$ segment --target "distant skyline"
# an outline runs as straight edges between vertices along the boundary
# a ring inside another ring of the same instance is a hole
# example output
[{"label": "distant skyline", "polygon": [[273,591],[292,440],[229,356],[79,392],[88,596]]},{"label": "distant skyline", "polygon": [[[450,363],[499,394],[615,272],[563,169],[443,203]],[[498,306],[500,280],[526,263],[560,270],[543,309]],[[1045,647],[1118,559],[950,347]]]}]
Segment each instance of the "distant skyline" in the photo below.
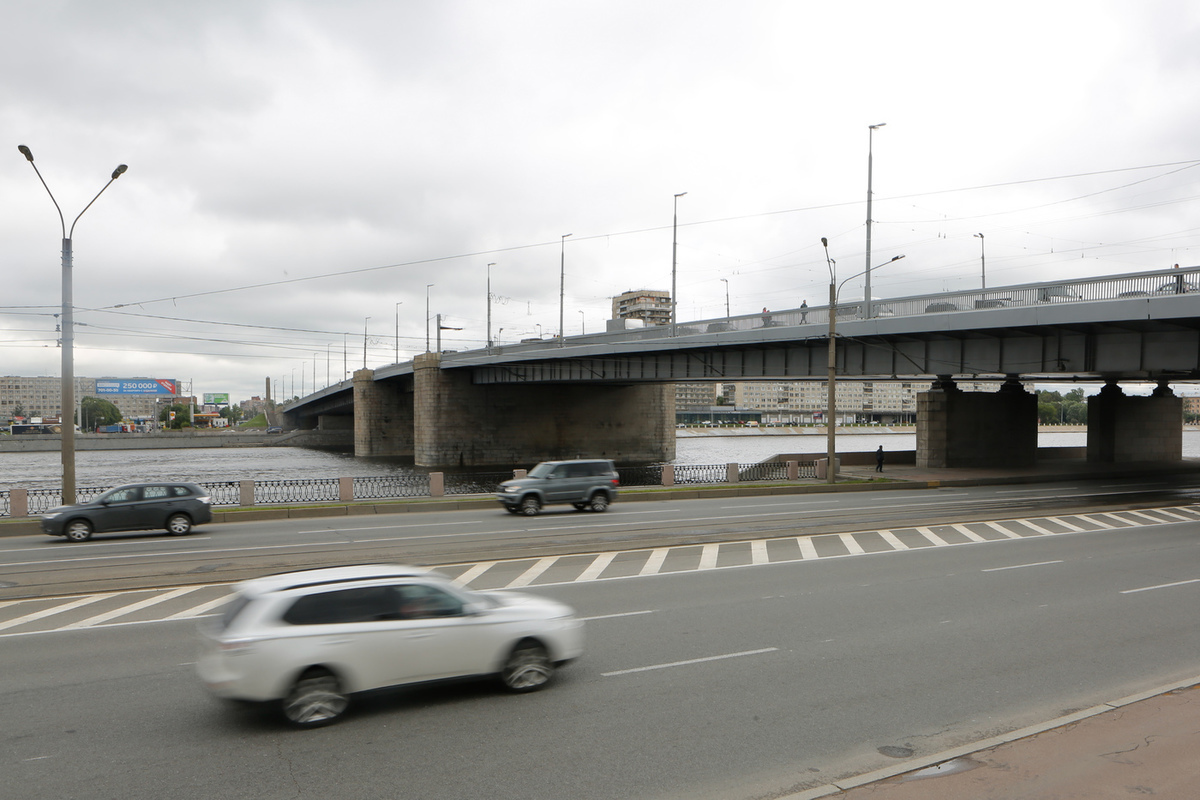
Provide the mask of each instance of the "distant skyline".
[{"label": "distant skyline", "polygon": [[[56,318],[60,306],[59,214],[17,145],[27,145],[59,204],[68,227],[121,162],[130,167],[79,220],[73,236],[77,376],[179,378],[201,394],[227,392],[235,401],[262,394],[266,378],[310,391],[363,365],[378,367],[422,353],[441,313],[445,348],[467,349],[486,343],[490,267],[492,337],[503,342],[558,334],[560,255],[564,277],[565,334],[601,330],[614,296],[630,289],[671,289],[673,212],[677,198],[679,319],[723,316],[727,286],[732,315],[826,303],[829,275],[820,239],[827,236],[839,282],[865,269],[868,144],[872,158],[872,267],[872,291],[880,298],[977,287],[985,261],[988,286],[1134,272],[1200,263],[1200,150],[1193,135],[1200,109],[1188,101],[1200,70],[1200,7],[1154,0],[979,5],[925,0],[818,5],[796,2],[468,0],[393,2],[383,0],[163,3],[150,0],[7,0],[0,64],[12,78],[0,91],[0,242],[7,288],[0,312],[5,375],[59,375]],[[862,278],[847,281],[842,299],[862,297]]]}]

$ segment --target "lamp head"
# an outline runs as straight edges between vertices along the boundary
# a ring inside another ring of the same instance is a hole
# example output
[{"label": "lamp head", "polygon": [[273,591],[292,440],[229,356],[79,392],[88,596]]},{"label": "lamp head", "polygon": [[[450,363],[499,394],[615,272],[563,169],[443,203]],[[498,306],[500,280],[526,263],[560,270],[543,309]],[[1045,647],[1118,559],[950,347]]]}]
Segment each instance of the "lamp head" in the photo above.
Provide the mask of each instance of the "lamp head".
[{"label": "lamp head", "polygon": [[128,167],[124,164],[120,164],[112,173],[112,180],[114,180],[127,171]]},{"label": "lamp head", "polygon": [[977,233],[973,235],[974,237],[983,239],[985,235],[981,233]]},{"label": "lamp head", "polygon": [[821,240],[823,247],[827,248],[828,244],[827,239],[826,237],[822,237]]},{"label": "lamp head", "polygon": [[24,145],[19,145],[18,149],[26,158],[30,162],[34,161],[33,155],[28,147]]},{"label": "lamp head", "polygon": [[880,123],[872,125],[869,126],[870,130],[875,130],[882,127],[886,126],[887,122],[883,123]]}]

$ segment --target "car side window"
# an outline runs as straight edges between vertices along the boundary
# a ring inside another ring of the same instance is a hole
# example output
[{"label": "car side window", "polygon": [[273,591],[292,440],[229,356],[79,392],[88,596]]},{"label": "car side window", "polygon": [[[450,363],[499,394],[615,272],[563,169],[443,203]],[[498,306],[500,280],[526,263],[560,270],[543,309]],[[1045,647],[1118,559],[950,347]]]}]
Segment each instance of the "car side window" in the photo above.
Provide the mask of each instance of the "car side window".
[{"label": "car side window", "polygon": [[459,599],[437,588],[421,584],[408,584],[394,587],[397,597],[399,617],[403,619],[423,619],[463,615],[463,604]]},{"label": "car side window", "polygon": [[395,603],[390,587],[362,587],[310,594],[300,598],[283,614],[283,620],[289,624],[303,625],[358,623],[391,619],[395,618]]},{"label": "car side window", "polygon": [[159,499],[169,497],[169,487],[161,486],[148,486],[143,488],[143,495],[144,499]]},{"label": "car side window", "polygon": [[140,495],[140,490],[137,486],[124,489],[115,490],[104,496],[103,501],[110,503],[117,503],[130,502],[138,500]]},{"label": "car side window", "polygon": [[173,495],[179,497],[184,497],[191,496],[192,492],[187,487],[181,486],[173,486],[169,487]]},{"label": "car side window", "polygon": [[590,475],[589,465],[585,464],[573,464],[575,465],[570,465],[567,477],[573,478],[586,477]]}]

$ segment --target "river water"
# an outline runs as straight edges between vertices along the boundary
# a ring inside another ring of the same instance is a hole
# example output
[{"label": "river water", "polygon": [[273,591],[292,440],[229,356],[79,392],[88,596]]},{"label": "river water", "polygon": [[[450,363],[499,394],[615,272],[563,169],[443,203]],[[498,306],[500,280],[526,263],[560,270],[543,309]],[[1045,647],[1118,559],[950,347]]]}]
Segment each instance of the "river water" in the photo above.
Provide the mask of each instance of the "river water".
[{"label": "river water", "polygon": [[[356,458],[350,455],[298,448],[264,447],[260,448],[223,448],[103,451],[81,451],[76,453],[76,482],[78,487],[111,487],[122,483],[155,480],[182,480],[212,482],[249,479],[260,480],[379,476],[412,473],[414,466],[401,460]],[[824,454],[826,446],[825,435],[768,435],[749,433],[735,436],[679,436],[675,464],[755,463],[777,454],[807,453]],[[0,453],[0,489],[21,488],[53,488],[61,485],[61,464],[59,452]],[[886,451],[915,450],[915,433],[878,433],[874,434],[838,434],[837,447],[840,452],[870,452],[882,445]],[[1039,433],[1040,447],[1086,446],[1086,432]],[[1183,457],[1200,459],[1200,431],[1188,430],[1183,433]]]}]

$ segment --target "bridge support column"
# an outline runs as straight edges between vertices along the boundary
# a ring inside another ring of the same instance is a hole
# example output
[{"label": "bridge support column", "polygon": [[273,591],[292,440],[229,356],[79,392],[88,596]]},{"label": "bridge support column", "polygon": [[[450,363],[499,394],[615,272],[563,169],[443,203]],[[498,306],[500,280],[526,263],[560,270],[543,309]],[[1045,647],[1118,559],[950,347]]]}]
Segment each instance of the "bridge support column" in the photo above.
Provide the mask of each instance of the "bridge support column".
[{"label": "bridge support column", "polygon": [[1149,397],[1126,396],[1115,381],[1108,381],[1098,394],[1088,398],[1087,457],[1089,462],[1177,461],[1182,459],[1182,433],[1183,419],[1182,398],[1176,397],[1164,379]]},{"label": "bridge support column", "polygon": [[354,456],[408,456],[413,454],[414,428],[413,396],[398,385],[391,382],[375,382],[373,369],[360,369],[353,373],[354,413]]},{"label": "bridge support column", "polygon": [[916,465],[924,467],[1010,467],[1033,466],[1037,455],[1037,395],[1025,391],[1017,376],[1011,374],[997,393],[963,392],[949,375],[939,375],[930,391],[918,395]]},{"label": "bridge support column", "polygon": [[420,466],[490,466],[527,464],[550,459],[584,457],[607,458],[620,462],[671,461],[675,455],[674,386],[666,384],[641,384],[618,386],[603,384],[471,384],[470,370],[444,371],[439,368],[439,354],[429,353],[414,358],[414,461]]}]

